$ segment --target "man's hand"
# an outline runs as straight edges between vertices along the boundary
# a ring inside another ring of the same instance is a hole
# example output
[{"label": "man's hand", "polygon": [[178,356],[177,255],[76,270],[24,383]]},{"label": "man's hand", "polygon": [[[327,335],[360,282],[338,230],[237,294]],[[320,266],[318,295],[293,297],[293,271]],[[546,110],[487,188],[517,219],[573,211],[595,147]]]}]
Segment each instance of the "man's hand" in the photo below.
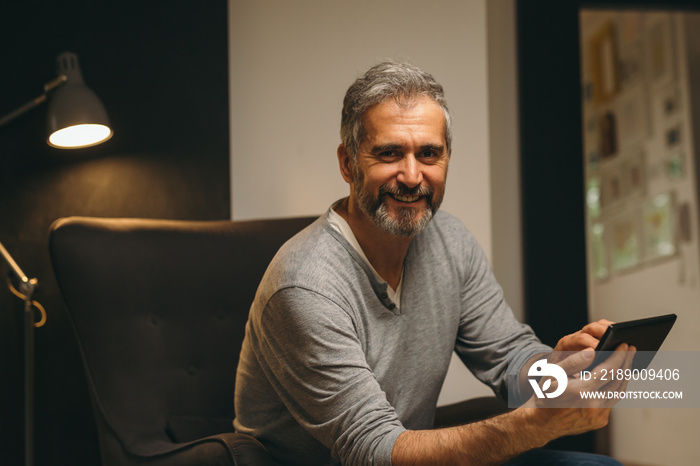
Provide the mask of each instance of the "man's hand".
[{"label": "man's hand", "polygon": [[555,352],[562,351],[580,351],[588,348],[595,349],[600,339],[608,328],[613,322],[603,319],[595,322],[589,323],[580,330],[572,334],[567,335],[560,339],[554,349]]},{"label": "man's hand", "polygon": [[567,352],[576,352],[586,350],[594,350],[597,346],[601,338],[609,326],[614,323],[606,319],[602,319],[596,322],[591,322],[578,331],[563,337],[558,341],[553,353],[549,354],[544,353],[534,355],[524,364],[519,377],[519,385],[520,393],[525,397],[533,392],[528,382],[528,370],[538,359],[547,358],[548,362],[558,364],[568,355]]},{"label": "man's hand", "polygon": [[[534,396],[522,406],[535,421],[533,425],[540,425],[542,439],[550,439],[565,435],[574,435],[603,427],[607,424],[611,408],[620,400],[612,399],[586,399],[581,396],[581,392],[592,392],[596,391],[617,392],[626,391],[627,380],[582,380],[574,376],[589,366],[594,357],[594,351],[588,349],[570,355],[557,364],[570,376],[566,388],[562,394],[554,399],[540,399]],[[619,369],[630,369],[636,350],[624,343],[619,345],[610,357],[595,368],[598,373],[605,371],[609,372]],[[556,381],[551,382],[556,385]]]}]

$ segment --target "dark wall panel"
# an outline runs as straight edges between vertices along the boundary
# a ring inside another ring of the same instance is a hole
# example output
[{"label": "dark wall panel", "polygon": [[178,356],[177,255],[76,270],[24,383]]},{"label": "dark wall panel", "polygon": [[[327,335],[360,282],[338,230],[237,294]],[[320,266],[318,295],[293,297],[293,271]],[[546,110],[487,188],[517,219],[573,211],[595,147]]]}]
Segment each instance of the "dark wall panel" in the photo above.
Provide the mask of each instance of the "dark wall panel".
[{"label": "dark wall panel", "polygon": [[[97,440],[78,350],[50,266],[47,248],[47,229],[56,218],[72,215],[162,218],[204,220],[229,218],[228,78],[226,1],[149,1],[91,2],[78,0],[65,2],[2,2],[0,14],[0,117],[41,93],[43,84],[56,76],[55,58],[63,50],[78,53],[86,84],[100,96],[110,116],[115,136],[102,146],[66,152],[45,145],[46,107],[39,107],[0,129],[0,239],[27,274],[39,278],[40,286],[36,298],[47,308],[48,324],[36,330],[36,465],[99,464]],[[23,460],[23,348],[22,303],[3,287],[0,291],[0,438],[0,464],[21,464]],[[0,272],[3,283],[8,269],[2,263]]]},{"label": "dark wall panel", "polygon": [[578,6],[576,2],[545,1],[520,1],[518,11],[519,84],[521,116],[521,154],[526,311],[528,321],[543,341],[553,346],[562,335],[578,330],[587,321],[586,269],[584,233],[583,173],[581,133],[580,74],[578,44]]}]

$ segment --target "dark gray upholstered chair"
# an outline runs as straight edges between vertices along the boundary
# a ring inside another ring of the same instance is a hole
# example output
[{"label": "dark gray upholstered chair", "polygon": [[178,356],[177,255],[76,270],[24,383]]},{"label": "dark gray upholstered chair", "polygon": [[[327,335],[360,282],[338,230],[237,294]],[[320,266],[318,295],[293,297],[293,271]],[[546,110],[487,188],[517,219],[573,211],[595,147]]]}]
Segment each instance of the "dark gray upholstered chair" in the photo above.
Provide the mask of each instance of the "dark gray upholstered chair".
[{"label": "dark gray upholstered chair", "polygon": [[50,253],[56,277],[70,316],[81,350],[97,426],[103,463],[109,465],[217,465],[272,464],[263,446],[250,437],[235,433],[232,426],[235,373],[249,309],[259,282],[270,260],[284,242],[311,222],[313,218],[303,218],[237,222],[224,221],[212,222],[84,218],[74,217],[57,220],[50,231]]},{"label": "dark gray upholstered chair", "polygon": [[[315,219],[303,218],[237,222],[224,221],[210,222],[88,218],[75,217],[56,220],[50,231],[50,252],[55,274],[79,343],[97,425],[103,463],[109,465],[272,465],[264,447],[251,437],[232,432],[233,402],[236,369],[249,308],[265,269],[280,245]],[[438,410],[436,426],[452,425],[489,416],[503,407],[492,398],[469,401]]]}]

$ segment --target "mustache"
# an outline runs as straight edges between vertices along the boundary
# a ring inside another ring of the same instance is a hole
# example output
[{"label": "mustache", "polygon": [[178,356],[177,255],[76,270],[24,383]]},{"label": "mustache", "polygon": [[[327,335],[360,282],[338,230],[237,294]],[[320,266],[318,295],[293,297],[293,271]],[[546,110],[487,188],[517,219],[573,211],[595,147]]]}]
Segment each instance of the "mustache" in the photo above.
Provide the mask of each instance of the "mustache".
[{"label": "mustache", "polygon": [[378,199],[387,194],[407,196],[425,196],[432,199],[434,190],[429,186],[420,185],[410,188],[403,184],[399,183],[395,186],[383,185],[379,187],[378,194]]}]

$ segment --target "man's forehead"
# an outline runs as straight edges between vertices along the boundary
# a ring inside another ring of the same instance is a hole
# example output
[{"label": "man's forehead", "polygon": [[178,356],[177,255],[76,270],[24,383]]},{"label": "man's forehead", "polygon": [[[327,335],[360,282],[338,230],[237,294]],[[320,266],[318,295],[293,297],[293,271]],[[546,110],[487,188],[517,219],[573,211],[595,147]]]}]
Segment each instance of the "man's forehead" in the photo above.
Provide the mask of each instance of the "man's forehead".
[{"label": "man's forehead", "polygon": [[366,110],[363,115],[364,136],[362,143],[372,143],[378,139],[382,139],[391,135],[393,131],[412,128],[426,135],[433,131],[440,136],[441,143],[444,144],[446,119],[441,106],[432,99],[426,96],[417,96],[409,99],[405,98],[399,101],[393,98],[386,99],[378,104]]}]

